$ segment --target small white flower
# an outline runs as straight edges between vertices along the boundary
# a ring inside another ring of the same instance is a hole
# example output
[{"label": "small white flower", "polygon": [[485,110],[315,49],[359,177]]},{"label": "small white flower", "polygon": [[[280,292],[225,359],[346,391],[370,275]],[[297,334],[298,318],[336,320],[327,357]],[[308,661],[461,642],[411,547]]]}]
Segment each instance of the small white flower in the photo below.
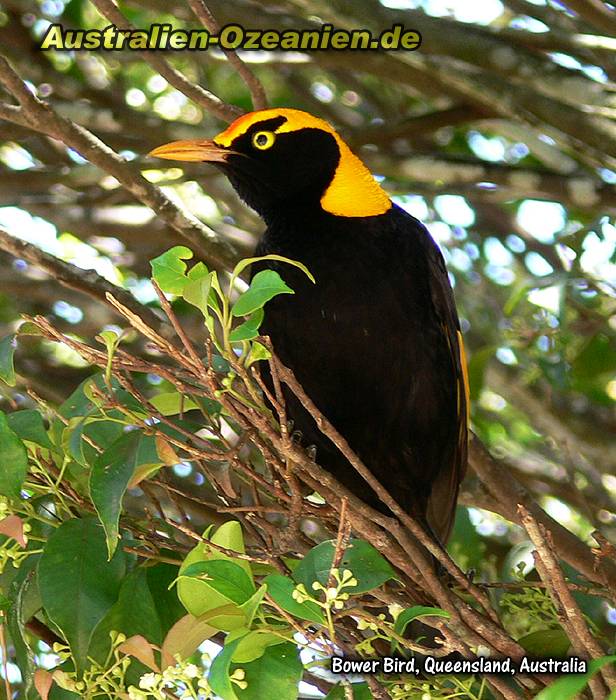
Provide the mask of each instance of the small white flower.
[{"label": "small white flower", "polygon": [[193,679],[198,677],[200,673],[198,667],[194,664],[189,663],[184,670],[184,677],[189,679]]},{"label": "small white flower", "polygon": [[393,603],[388,606],[388,610],[391,616],[395,621],[399,615],[404,609],[402,606],[397,603]]},{"label": "small white flower", "polygon": [[161,675],[154,673],[146,673],[140,678],[139,683],[139,688],[146,690],[151,690],[155,689],[158,685],[161,679]]}]

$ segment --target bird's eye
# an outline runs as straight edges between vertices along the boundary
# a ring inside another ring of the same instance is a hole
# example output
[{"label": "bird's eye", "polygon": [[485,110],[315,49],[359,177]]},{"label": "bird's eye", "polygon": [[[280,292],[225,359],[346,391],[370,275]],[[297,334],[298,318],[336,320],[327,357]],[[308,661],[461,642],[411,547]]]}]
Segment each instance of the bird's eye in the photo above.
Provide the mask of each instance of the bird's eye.
[{"label": "bird's eye", "polygon": [[267,150],[274,144],[275,140],[275,133],[268,131],[261,131],[255,133],[252,138],[252,145],[256,148],[260,150]]}]

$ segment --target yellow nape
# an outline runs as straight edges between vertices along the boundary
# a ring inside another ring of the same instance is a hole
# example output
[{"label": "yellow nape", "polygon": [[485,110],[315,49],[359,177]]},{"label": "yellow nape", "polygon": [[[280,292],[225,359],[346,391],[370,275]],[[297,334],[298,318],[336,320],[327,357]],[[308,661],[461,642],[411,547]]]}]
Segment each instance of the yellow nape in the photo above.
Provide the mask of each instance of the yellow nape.
[{"label": "yellow nape", "polygon": [[337,216],[354,217],[374,216],[386,213],[392,206],[390,198],[375,180],[366,166],[351,150],[329,123],[301,110],[289,109],[267,109],[248,113],[239,118],[215,138],[214,143],[228,148],[239,137],[248,131],[254,124],[281,116],[286,118],[285,122],[274,131],[278,134],[292,132],[307,128],[317,128],[331,134],[336,140],[340,153],[340,159],[333,178],[320,200],[322,208],[326,211]]}]

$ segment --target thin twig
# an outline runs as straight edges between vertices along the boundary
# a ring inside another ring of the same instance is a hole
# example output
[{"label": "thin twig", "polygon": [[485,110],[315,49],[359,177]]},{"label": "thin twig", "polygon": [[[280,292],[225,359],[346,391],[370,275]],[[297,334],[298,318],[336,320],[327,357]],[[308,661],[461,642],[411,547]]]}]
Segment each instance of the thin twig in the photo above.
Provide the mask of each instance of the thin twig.
[{"label": "thin twig", "polygon": [[[258,110],[267,108],[267,99],[264,88],[260,81],[242,60],[234,50],[222,49],[229,62],[235,69],[250,91],[254,110]],[[220,26],[204,0],[188,0],[191,9],[205,27],[209,30],[211,34],[219,34],[220,30]]]},{"label": "thin twig", "polygon": [[276,357],[270,340],[266,339],[271,353],[278,367],[278,372],[282,381],[290,388],[314,419],[320,431],[331,440],[381,500],[391,511],[413,534],[432,555],[439,560],[460,585],[472,595],[495,621],[497,619],[487,596],[469,581],[454,563],[446,552],[430,537],[419,523],[401,508],[397,502],[378,481],[366,466],[353,451],[348,443],[318,409],[296,379],[291,369],[284,366]]},{"label": "thin twig", "polygon": [[139,315],[151,326],[155,327],[160,332],[165,332],[165,322],[154,312],[140,303],[127,291],[109,282],[92,270],[84,270],[43,251],[36,246],[13,236],[4,230],[0,228],[0,249],[19,259],[25,260],[41,270],[45,271],[50,277],[66,287],[82,293],[92,298],[107,304],[106,294],[110,293],[120,300],[124,307]]},{"label": "thin twig", "polygon": [[[554,554],[545,528],[534,518],[526,507],[519,503],[518,510],[522,522],[531,540],[536,548],[535,561],[539,573],[544,581],[550,583],[548,591],[557,608],[563,612],[562,621],[568,632],[573,646],[577,653],[583,657],[600,658],[604,652],[591,633],[580,609],[567,585],[565,578]],[[609,689],[616,687],[616,672],[607,666],[599,671]],[[599,687],[601,683],[596,683],[592,693],[598,698],[602,698],[604,690]]]},{"label": "thin twig", "polygon": [[[215,95],[202,87],[194,84],[172,66],[160,52],[144,50],[139,52],[148,64],[175,88],[197,104],[224,121],[231,121],[242,114],[242,110],[236,106],[225,103]],[[114,3],[110,0],[91,0],[93,4],[103,16],[116,25],[118,29],[135,29]]]},{"label": "thin twig", "polygon": [[184,331],[175,314],[170,303],[154,278],[152,284],[164,311],[187,352],[190,359],[196,368],[203,368],[203,363],[196,352],[192,343]]},{"label": "thin twig", "polygon": [[616,565],[608,560],[601,560],[596,570],[597,563],[590,549],[582,541],[553,519],[535,503],[532,496],[511,474],[491,456],[485,447],[475,435],[471,434],[469,457],[471,466],[494,499],[498,502],[499,508],[498,512],[512,522],[520,522],[520,517],[515,505],[521,503],[525,504],[536,520],[545,526],[552,536],[556,550],[561,557],[579,571],[587,580],[600,584],[606,581],[616,588]]},{"label": "thin twig", "polygon": [[26,117],[30,128],[59,140],[79,153],[85,158],[117,179],[127,191],[152,209],[170,226],[183,236],[198,253],[217,267],[224,267],[235,258],[235,250],[225,239],[187,212],[179,209],[161,190],[141,176],[134,167],[87,129],[62,116],[47,103],[41,100],[28,89],[23,81],[5,58],[0,55],[0,82],[19,102],[21,109],[20,115]]},{"label": "thin twig", "polygon": [[331,567],[327,587],[335,587],[335,580],[332,573],[334,569],[338,569],[346,548],[348,547],[350,535],[350,524],[347,520],[347,515],[348,501],[344,496],[341,500],[339,515],[339,525]]}]

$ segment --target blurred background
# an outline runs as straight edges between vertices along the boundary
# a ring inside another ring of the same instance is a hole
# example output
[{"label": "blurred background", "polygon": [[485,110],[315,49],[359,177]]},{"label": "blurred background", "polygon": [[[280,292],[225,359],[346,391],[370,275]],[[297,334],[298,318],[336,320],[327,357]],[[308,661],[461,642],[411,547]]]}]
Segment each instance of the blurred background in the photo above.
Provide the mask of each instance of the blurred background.
[{"label": "blurred background", "polygon": [[[353,3],[336,0],[214,0],[207,4],[220,25],[233,22],[248,28],[315,28],[324,23],[379,32],[397,22],[420,31],[424,40],[418,52],[244,52],[239,55],[264,85],[270,105],[305,109],[332,122],[400,205],[426,224],[445,255],[460,312],[470,365],[473,429],[551,514],[585,541],[594,528],[615,539],[616,451],[616,6],[592,0],[365,0]],[[88,128],[173,200],[232,243],[237,259],[251,253],[264,224],[236,198],[226,180],[211,167],[192,164],[167,166],[144,156],[155,146],[174,139],[215,136],[226,124],[163,77],[147,55],[129,51],[40,51],[37,44],[51,22],[69,28],[105,28],[110,22],[90,0],[0,0],[0,49],[35,94],[65,116]],[[104,171],[61,142],[0,117],[0,229],[129,290],[140,302],[156,306],[148,261],[184,239]],[[120,321],[111,308],[83,293],[60,286],[55,277],[0,248],[0,338],[16,330],[22,313],[45,315],[61,330],[87,340]],[[520,529],[487,510],[480,484],[471,474],[465,483],[451,549],[461,565],[506,580],[514,567],[531,568],[530,548]],[[17,352],[18,394],[0,397],[0,408],[30,401],[18,388],[28,386],[52,405],[62,402],[92,370],[67,348],[33,338],[21,341]],[[165,60],[189,80],[243,110],[251,110],[250,91],[222,52],[164,53]],[[126,20],[139,29],[167,21],[178,28],[200,26],[184,0],[131,0],[118,5]],[[584,604],[597,625],[613,640],[616,611],[595,597]],[[194,338],[203,338],[203,330],[188,306],[175,306]],[[192,480],[190,465],[179,465],[177,478]],[[15,101],[0,88],[0,100],[8,106]],[[512,625],[520,601],[512,600]]]}]

